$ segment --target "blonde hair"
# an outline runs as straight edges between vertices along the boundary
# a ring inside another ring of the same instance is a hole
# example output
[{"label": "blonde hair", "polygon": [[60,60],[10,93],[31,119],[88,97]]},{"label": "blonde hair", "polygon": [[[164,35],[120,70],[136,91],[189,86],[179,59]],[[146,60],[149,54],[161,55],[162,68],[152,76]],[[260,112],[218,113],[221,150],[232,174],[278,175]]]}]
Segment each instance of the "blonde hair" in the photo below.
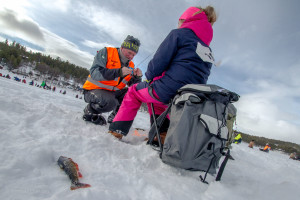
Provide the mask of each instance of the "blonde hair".
[{"label": "blonde hair", "polygon": [[206,15],[208,20],[212,25],[216,22],[217,18],[217,16],[215,10],[212,6],[207,6],[206,8],[196,7],[200,9],[199,11],[193,14],[194,15],[201,13],[203,10]]}]

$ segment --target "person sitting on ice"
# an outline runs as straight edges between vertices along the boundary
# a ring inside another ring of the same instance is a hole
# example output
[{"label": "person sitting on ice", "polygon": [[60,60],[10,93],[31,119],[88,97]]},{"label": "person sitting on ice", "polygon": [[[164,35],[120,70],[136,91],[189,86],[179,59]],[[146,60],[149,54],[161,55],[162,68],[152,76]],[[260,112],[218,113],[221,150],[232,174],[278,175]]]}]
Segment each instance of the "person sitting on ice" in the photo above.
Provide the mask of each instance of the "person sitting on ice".
[{"label": "person sitting on ice", "polygon": [[269,152],[269,151],[271,148],[269,144],[270,143],[266,143],[265,147],[264,148],[260,148],[260,151]]},{"label": "person sitting on ice", "polygon": [[[149,108],[152,102],[154,109],[154,113],[157,117],[165,111],[169,102],[176,94],[178,89],[188,84],[206,84],[213,62],[211,57],[205,57],[204,55],[211,54],[209,46],[213,36],[213,31],[212,27],[216,20],[216,14],[213,7],[209,6],[205,8],[195,7],[188,8],[181,16],[178,21],[178,28],[171,31],[161,44],[149,64],[145,74],[148,81],[141,82],[130,87],[125,97],[117,114],[109,127],[109,133],[120,139],[128,134],[134,119],[142,103],[147,103],[150,116],[153,114]],[[162,144],[167,133],[160,130]],[[198,51],[204,51],[208,54],[202,54]]]},{"label": "person sitting on ice", "polygon": [[297,158],[296,153],[297,152],[294,152],[290,154],[289,158],[295,160]]},{"label": "person sitting on ice", "polygon": [[15,76],[14,79],[16,81],[20,82],[21,80],[21,79]]},{"label": "person sitting on ice", "polygon": [[236,144],[240,144],[242,140],[242,138],[241,134],[236,132],[235,134],[234,143]]},{"label": "person sitting on ice", "polygon": [[249,148],[253,148],[254,146],[254,140],[251,140],[248,146]]},{"label": "person sitting on ice", "polygon": [[45,80],[44,82],[43,80],[42,83],[40,86],[44,88],[46,84]]},{"label": "person sitting on ice", "polygon": [[298,157],[296,152],[292,152],[294,153],[291,153],[289,158],[291,159],[300,161],[300,157],[299,155]]}]

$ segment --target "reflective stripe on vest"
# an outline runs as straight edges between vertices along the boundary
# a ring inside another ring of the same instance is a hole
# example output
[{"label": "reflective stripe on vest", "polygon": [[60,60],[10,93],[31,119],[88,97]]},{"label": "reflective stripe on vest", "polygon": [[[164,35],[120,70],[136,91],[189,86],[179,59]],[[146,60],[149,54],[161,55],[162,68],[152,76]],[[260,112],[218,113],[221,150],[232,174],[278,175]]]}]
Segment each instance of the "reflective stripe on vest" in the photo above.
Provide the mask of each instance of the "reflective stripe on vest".
[{"label": "reflective stripe on vest", "polygon": [[[87,80],[95,85],[97,85],[99,87],[114,91],[116,90],[120,90],[120,89],[114,86],[112,86],[106,85],[100,82],[96,81],[89,76],[88,76]],[[126,85],[128,82],[128,81],[124,79],[120,82],[123,83]]]},{"label": "reflective stripe on vest", "polygon": [[87,79],[88,81],[99,87],[114,91],[116,90],[120,90],[119,89],[113,86],[106,85],[101,83],[101,82],[96,81],[90,77],[90,74]]}]

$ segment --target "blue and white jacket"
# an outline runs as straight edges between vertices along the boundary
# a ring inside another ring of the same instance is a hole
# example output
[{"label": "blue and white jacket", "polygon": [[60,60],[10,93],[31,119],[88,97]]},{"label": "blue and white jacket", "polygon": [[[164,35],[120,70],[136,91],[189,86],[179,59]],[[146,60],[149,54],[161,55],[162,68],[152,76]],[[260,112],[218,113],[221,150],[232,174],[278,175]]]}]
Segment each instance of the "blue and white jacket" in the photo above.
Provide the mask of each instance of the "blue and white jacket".
[{"label": "blue and white jacket", "polygon": [[[153,80],[151,85],[158,96],[160,101],[167,104],[176,94],[177,90],[187,84],[206,84],[212,65],[214,61],[211,50],[191,29],[185,28],[172,30],[159,47],[153,58],[149,63],[146,73],[145,73],[147,80]],[[157,79],[160,75],[162,77]]]}]

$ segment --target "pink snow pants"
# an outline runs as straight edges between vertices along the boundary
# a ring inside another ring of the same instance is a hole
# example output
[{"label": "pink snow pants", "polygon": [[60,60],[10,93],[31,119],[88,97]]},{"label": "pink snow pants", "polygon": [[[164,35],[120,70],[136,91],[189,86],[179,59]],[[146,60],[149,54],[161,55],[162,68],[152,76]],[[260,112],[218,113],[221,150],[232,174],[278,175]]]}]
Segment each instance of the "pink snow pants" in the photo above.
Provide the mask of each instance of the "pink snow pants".
[{"label": "pink snow pants", "polygon": [[[162,114],[166,109],[169,106],[151,97],[148,90],[149,85],[145,82],[141,82],[130,87],[129,88],[125,96],[118,112],[114,119],[109,128],[109,130],[121,133],[125,135],[127,135],[129,130],[136,115],[142,103],[147,103],[150,116],[151,114],[152,116],[152,112],[150,104],[153,103],[154,109],[155,114],[158,115]],[[154,90],[152,90],[155,98],[159,99]]]}]

